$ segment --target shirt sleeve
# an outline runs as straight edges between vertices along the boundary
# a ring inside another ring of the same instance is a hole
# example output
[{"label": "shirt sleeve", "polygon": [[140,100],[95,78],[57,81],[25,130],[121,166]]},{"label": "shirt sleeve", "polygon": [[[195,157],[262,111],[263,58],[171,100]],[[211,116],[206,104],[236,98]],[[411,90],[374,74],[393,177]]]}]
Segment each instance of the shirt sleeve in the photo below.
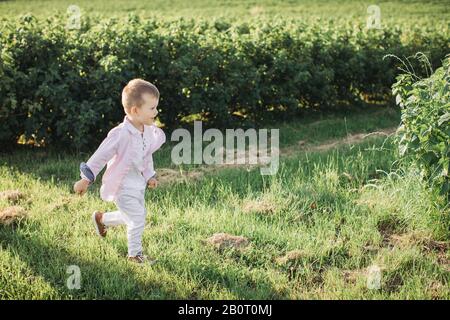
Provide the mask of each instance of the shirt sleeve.
[{"label": "shirt sleeve", "polygon": [[85,162],[82,162],[80,165],[80,177],[90,182],[91,185],[94,182],[95,178],[94,174]]},{"label": "shirt sleeve", "polygon": [[117,149],[120,135],[120,128],[116,127],[109,132],[107,136],[103,141],[95,152],[85,164],[82,163],[80,166],[80,170],[85,176],[89,181],[94,182],[96,178],[101,171],[109,160],[117,153]]}]

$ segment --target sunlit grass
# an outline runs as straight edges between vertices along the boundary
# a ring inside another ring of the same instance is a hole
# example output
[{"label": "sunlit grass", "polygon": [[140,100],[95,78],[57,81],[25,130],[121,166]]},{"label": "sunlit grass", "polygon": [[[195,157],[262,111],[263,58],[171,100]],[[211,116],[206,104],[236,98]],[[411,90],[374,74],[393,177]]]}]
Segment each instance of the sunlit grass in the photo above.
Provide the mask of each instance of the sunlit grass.
[{"label": "sunlit grass", "polygon": [[[20,189],[26,197],[18,202],[30,215],[14,227],[0,226],[0,298],[11,299],[131,298],[158,299],[177,298],[200,299],[254,299],[345,298],[366,299],[379,298],[450,299],[448,262],[449,220],[448,205],[421,182],[413,169],[406,169],[396,161],[397,154],[391,138],[366,138],[362,143],[321,152],[300,152],[281,161],[280,168],[276,176],[261,176],[258,169],[226,169],[205,175],[201,180],[184,182],[163,186],[146,194],[146,205],[149,213],[143,241],[147,253],[158,258],[160,262],[153,267],[141,268],[128,264],[125,259],[127,248],[125,228],[110,229],[107,239],[101,240],[95,235],[89,215],[95,210],[114,210],[114,204],[102,202],[98,194],[98,183],[82,198],[71,193],[72,184],[78,177],[78,165],[87,155],[46,154],[39,150],[0,155],[0,190]],[[311,123],[306,122],[280,124],[282,139],[287,147],[296,140],[283,135],[298,132],[296,138],[310,140],[317,144],[334,138],[345,137],[346,131],[357,132],[372,121],[374,131],[383,126],[370,114],[354,116],[316,119]],[[202,241],[218,231],[247,237],[251,245],[244,250],[218,251]],[[368,290],[366,269],[372,264],[382,267],[381,290]],[[66,285],[69,275],[65,272],[70,265],[80,266],[82,278],[80,290],[69,290]],[[156,168],[165,167],[171,160],[167,145],[155,158]],[[310,126],[317,127],[319,136],[298,133]],[[5,200],[0,200],[0,210],[12,204]],[[288,258],[280,259],[290,252],[297,252]],[[349,119],[360,122],[349,125]]]}]

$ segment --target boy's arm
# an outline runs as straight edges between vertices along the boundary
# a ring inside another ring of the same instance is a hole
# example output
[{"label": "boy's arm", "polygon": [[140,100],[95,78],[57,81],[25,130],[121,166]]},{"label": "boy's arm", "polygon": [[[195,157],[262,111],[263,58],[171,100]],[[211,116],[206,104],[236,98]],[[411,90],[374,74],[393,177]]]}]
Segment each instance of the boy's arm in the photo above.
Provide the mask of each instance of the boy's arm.
[{"label": "boy's arm", "polygon": [[155,131],[154,134],[155,138],[155,142],[151,144],[151,146],[149,152],[152,153],[153,153],[159,149],[166,141],[166,136],[163,130],[157,127],[155,127]]},{"label": "boy's arm", "polygon": [[153,158],[151,154],[149,160],[149,161],[147,165],[145,170],[143,171],[143,175],[145,179],[146,182],[148,183],[151,178],[156,178],[156,173],[154,169],[153,160]]},{"label": "boy's arm", "polygon": [[80,177],[91,182],[92,183],[95,181],[97,176],[104,167],[109,160],[116,154],[120,133],[119,128],[115,128],[111,130],[95,152],[86,163],[80,163]]}]

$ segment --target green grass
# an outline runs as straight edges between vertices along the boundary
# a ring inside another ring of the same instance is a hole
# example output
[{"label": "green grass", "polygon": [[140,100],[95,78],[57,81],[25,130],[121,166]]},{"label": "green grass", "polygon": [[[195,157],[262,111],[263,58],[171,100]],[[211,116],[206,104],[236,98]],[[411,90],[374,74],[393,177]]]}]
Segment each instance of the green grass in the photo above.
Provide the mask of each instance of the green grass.
[{"label": "green grass", "polygon": [[[294,156],[282,160],[276,176],[261,176],[258,170],[226,169],[207,174],[202,180],[165,186],[146,193],[147,223],[143,241],[147,253],[158,258],[160,262],[151,268],[141,268],[125,263],[127,248],[125,228],[110,229],[107,239],[101,240],[95,235],[89,216],[95,209],[115,210],[114,204],[102,202],[98,195],[99,183],[95,184],[85,197],[78,197],[71,193],[72,184],[78,177],[78,164],[88,156],[25,150],[0,155],[0,190],[19,189],[28,196],[19,203],[30,215],[15,226],[0,226],[0,299],[93,299],[165,299],[169,298],[202,299],[346,299],[449,299],[448,243],[449,239],[449,207],[422,183],[413,169],[405,169],[398,161],[392,138],[369,138],[357,145],[349,145],[323,152],[300,152]],[[398,114],[388,110],[343,116],[325,117],[280,124],[280,136],[284,146],[290,146],[300,139],[316,144],[354,132],[365,132],[396,125],[399,121]],[[243,251],[231,250],[219,251],[201,242],[218,231],[247,237],[250,241],[250,247]],[[383,268],[381,290],[367,290],[364,269],[374,264]],[[71,265],[80,266],[82,279],[80,290],[68,290],[66,268]],[[156,168],[168,167],[170,148],[167,144],[155,158]],[[279,264],[276,259],[293,250],[301,252],[297,260]],[[243,209],[248,202],[256,202],[260,207],[250,213]],[[0,199],[0,210],[12,204]],[[438,243],[448,245],[443,251]]]},{"label": "green grass", "polygon": [[[235,18],[239,20],[255,17],[270,17],[308,19],[315,17],[366,21],[368,15],[367,10],[368,6],[374,4],[374,1],[326,0],[319,1],[315,0],[284,1],[280,0],[246,1],[239,0],[221,1],[195,0],[191,1],[174,0],[170,1],[156,0],[151,1],[129,0],[110,1],[102,0],[86,0],[70,1],[50,0],[44,1],[0,1],[0,16],[9,17],[17,16],[27,13],[31,13],[38,17],[45,17],[56,14],[65,14],[69,5],[74,4],[80,8],[82,15],[100,15],[120,17],[131,12],[146,17],[155,17],[159,19],[198,18],[213,18],[220,17]],[[380,6],[382,21],[395,23],[401,20],[408,20],[413,24],[427,19],[435,23],[448,21],[449,7],[447,0],[441,1],[377,1],[376,4]]]}]

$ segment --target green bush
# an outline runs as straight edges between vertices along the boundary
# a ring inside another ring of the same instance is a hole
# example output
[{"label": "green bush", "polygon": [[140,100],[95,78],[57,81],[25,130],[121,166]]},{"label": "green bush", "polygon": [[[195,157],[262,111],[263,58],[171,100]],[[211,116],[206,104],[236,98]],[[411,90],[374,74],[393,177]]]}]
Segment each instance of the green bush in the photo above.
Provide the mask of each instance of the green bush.
[{"label": "green bush", "polygon": [[450,55],[444,59],[443,66],[439,68],[428,78],[420,79],[412,72],[408,72],[397,77],[397,81],[393,86],[393,93],[396,97],[397,102],[401,108],[402,124],[398,131],[400,152],[401,156],[411,155],[422,169],[425,177],[430,181],[432,185],[437,186],[442,194],[449,194],[450,188],[449,172],[450,166],[450,89],[449,85],[450,75]]},{"label": "green bush", "polygon": [[366,101],[385,102],[390,100],[390,87],[396,76],[398,63],[381,59],[388,52],[404,57],[427,48],[433,66],[437,66],[448,51],[448,26],[441,30],[410,26],[394,27],[381,30],[367,30],[363,24],[354,25],[335,21],[320,21],[312,23],[266,20],[238,24],[220,20],[214,22],[186,20],[171,21],[144,20],[131,14],[126,20],[83,18],[80,30],[66,30],[64,17],[54,17],[40,21],[29,15],[17,20],[4,20],[0,26],[0,147],[13,146],[20,136],[60,148],[91,148],[103,139],[108,130],[123,119],[120,95],[123,87],[131,78],[140,77],[155,83],[161,91],[160,119],[168,129],[174,128],[187,119],[201,118],[210,126],[221,127],[256,125],[259,121],[290,118],[311,110],[335,110],[344,106],[354,106]]}]

